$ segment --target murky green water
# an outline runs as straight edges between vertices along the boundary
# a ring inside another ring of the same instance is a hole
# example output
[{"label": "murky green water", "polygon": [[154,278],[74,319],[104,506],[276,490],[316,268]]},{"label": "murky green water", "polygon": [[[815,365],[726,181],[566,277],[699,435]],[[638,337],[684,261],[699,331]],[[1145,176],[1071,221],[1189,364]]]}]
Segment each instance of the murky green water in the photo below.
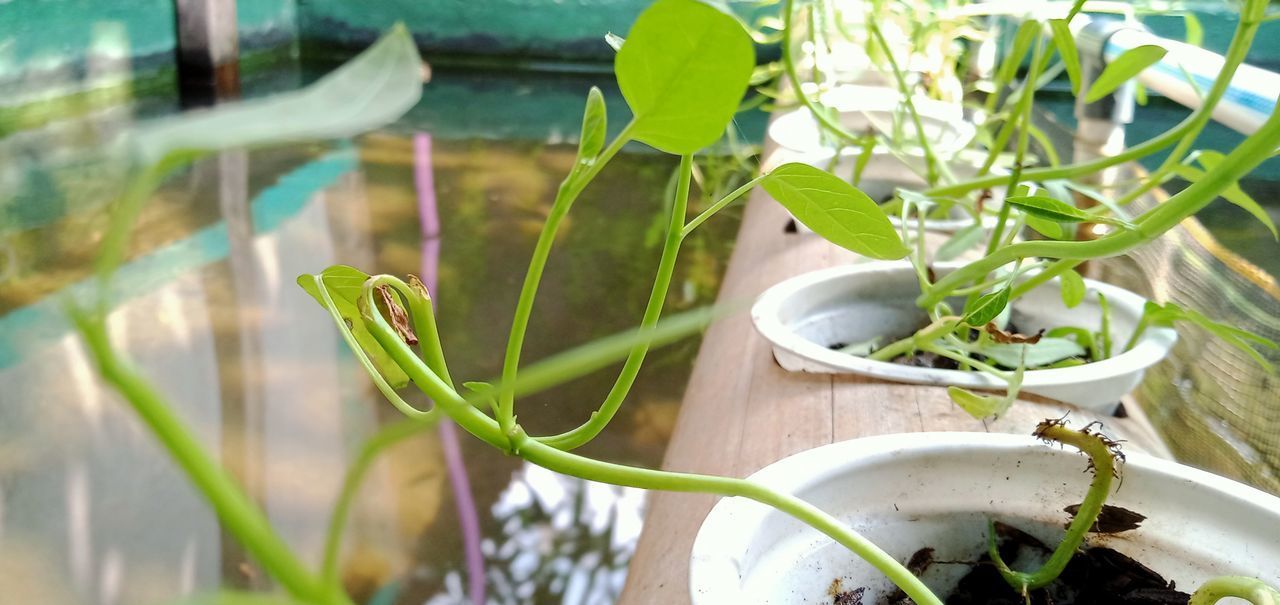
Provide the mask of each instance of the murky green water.
[{"label": "murky green water", "polygon": [[[327,517],[345,470],[366,436],[397,415],[372,388],[325,315],[294,283],[295,276],[341,262],[373,272],[437,274],[434,296],[451,369],[459,379],[482,380],[498,374],[511,314],[533,243],[575,149],[561,142],[573,134],[587,86],[604,82],[588,77],[444,76],[406,120],[356,141],[216,156],[169,180],[139,221],[130,260],[118,275],[121,293],[109,323],[115,341],[158,386],[220,461],[243,482],[287,540],[308,562],[319,563]],[[264,587],[268,583],[121,401],[98,382],[76,337],[69,332],[58,301],[88,293],[90,264],[106,221],[102,203],[119,183],[102,164],[79,159],[101,136],[86,132],[0,144],[6,157],[22,157],[24,171],[5,180],[4,274],[0,292],[0,603],[162,603],[217,586]],[[480,520],[489,603],[610,603],[620,588],[642,516],[643,493],[571,480],[522,464],[462,434],[460,449]],[[562,229],[539,298],[524,357],[529,362],[637,323],[659,255],[664,197],[675,161],[638,148],[621,154],[582,197]],[[462,531],[440,436],[433,432],[396,447],[371,473],[351,521],[343,567],[344,582],[362,601],[441,604],[466,602]],[[698,344],[692,339],[654,352],[621,414],[585,452],[606,460],[654,466],[660,462]],[[737,227],[736,213],[728,212],[685,242],[667,311],[672,312],[712,302]],[[563,431],[584,421],[608,391],[616,367],[519,402],[520,421],[534,434]],[[414,136],[430,135],[430,165],[441,227],[439,240],[423,238],[414,172]]]}]

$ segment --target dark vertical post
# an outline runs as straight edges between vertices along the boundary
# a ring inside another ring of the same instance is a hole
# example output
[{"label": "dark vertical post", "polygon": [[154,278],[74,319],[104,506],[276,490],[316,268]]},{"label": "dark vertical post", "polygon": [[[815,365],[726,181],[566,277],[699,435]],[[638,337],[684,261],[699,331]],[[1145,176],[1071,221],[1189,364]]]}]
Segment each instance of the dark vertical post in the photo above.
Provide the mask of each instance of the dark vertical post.
[{"label": "dark vertical post", "polygon": [[240,93],[238,65],[238,38],[235,0],[174,0],[176,25],[176,51],[179,94],[183,108],[207,106],[223,100],[237,98]]}]

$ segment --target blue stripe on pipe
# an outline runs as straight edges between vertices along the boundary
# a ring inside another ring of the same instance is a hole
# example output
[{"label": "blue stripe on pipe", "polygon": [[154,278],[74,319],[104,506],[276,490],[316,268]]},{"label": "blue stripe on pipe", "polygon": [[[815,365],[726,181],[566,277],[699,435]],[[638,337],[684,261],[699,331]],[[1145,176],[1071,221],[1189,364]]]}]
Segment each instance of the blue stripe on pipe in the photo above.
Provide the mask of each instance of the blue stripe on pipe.
[{"label": "blue stripe on pipe", "polygon": [[[1275,108],[1276,100],[1257,93],[1232,86],[1228,88],[1223,97],[1223,101],[1249,110],[1259,114],[1264,118],[1271,115]],[[1178,64],[1162,60],[1151,67],[1161,74],[1183,81],[1188,73],[1197,87],[1203,92],[1212,87],[1215,78],[1187,70],[1186,74],[1180,69]],[[1109,39],[1103,54],[1110,60],[1129,49]]]}]

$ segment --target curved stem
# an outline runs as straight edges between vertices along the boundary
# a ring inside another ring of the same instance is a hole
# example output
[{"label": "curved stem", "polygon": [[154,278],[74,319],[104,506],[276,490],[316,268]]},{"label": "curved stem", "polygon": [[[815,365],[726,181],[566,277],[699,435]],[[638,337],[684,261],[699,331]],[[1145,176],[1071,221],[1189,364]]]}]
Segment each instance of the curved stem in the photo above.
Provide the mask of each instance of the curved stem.
[{"label": "curved stem", "polygon": [[862,137],[850,132],[839,123],[831,118],[827,111],[812,100],[803,89],[802,82],[798,74],[793,54],[791,34],[794,17],[794,0],[785,0],[782,10],[784,39],[782,41],[782,59],[785,73],[797,98],[813,115],[822,127],[839,138],[849,142],[859,142]]},{"label": "curved stem", "polygon": [[680,233],[680,237],[682,240],[692,233],[696,228],[709,219],[721,210],[747,193],[769,175],[761,175],[752,179],[724,197],[714,203],[683,227]]},{"label": "curved stem", "polygon": [[900,92],[916,129],[918,140],[924,154],[926,162],[926,179],[929,186],[936,185],[938,178],[938,161],[930,145],[920,117],[913,100],[913,95],[886,39],[878,26],[873,19],[867,17],[866,22],[869,32],[884,52]]},{"label": "curved stem", "polygon": [[1190,597],[1187,605],[1213,605],[1223,598],[1233,597],[1246,600],[1255,605],[1275,605],[1280,604],[1280,592],[1257,579],[1238,576],[1224,576],[1209,580],[1200,586]]},{"label": "curved stem", "polygon": [[[648,302],[639,329],[643,332],[651,332],[660,318],[673,275],[681,243],[692,175],[693,155],[683,155],[681,159],[677,189],[673,202],[664,247]],[[649,343],[645,341],[633,346],[615,383],[597,411],[593,412],[585,423],[576,428],[561,434],[538,439],[542,442],[560,449],[572,449],[587,443],[601,432],[614,416],[633,385],[649,349]]]},{"label": "curved stem", "polygon": [[[1263,0],[1248,0],[1224,59],[1223,68],[1200,107],[1173,128],[1153,138],[1132,147],[1114,156],[1100,158],[1087,162],[1064,166],[1033,169],[1024,171],[1023,175],[1026,180],[1039,181],[1076,178],[1090,175],[1100,171],[1150,155],[1176,143],[1182,148],[1193,144],[1196,137],[1212,117],[1213,109],[1228,89],[1235,71],[1244,60],[1262,21],[1258,16],[1260,10],[1265,10],[1267,3]],[[928,196],[958,196],[973,190],[986,188],[998,185],[1002,179],[999,175],[982,178],[935,188],[924,193]],[[1170,158],[1180,155],[1175,153]]]},{"label": "curved stem", "polygon": [[360,452],[347,471],[338,497],[331,512],[326,537],[321,574],[321,581],[340,590],[340,579],[338,575],[338,558],[340,554],[341,544],[349,514],[350,508],[368,470],[380,454],[388,448],[435,425],[440,416],[434,416],[427,419],[406,419],[382,428],[362,445]]},{"label": "curved stem", "polygon": [[1134,220],[1135,228],[1120,230],[1098,239],[1089,241],[1039,241],[1023,242],[1002,248],[951,273],[935,284],[933,291],[917,300],[919,306],[926,309],[940,301],[956,288],[983,278],[992,270],[1019,259],[1034,257],[1084,260],[1118,255],[1154,239],[1197,212],[1216,198],[1218,194],[1247,174],[1268,157],[1280,144],[1280,111],[1272,114],[1260,129],[1234,149],[1220,165],[1209,171],[1200,180]]},{"label": "curved stem", "polygon": [[1101,435],[1090,432],[1088,427],[1078,431],[1069,429],[1060,421],[1044,421],[1037,427],[1035,435],[1045,440],[1075,447],[1088,456],[1094,476],[1088,491],[1064,537],[1045,564],[1035,572],[1020,572],[1011,570],[1001,557],[996,546],[994,523],[989,520],[988,546],[989,554],[1004,579],[1012,587],[1025,595],[1027,590],[1043,587],[1057,578],[1063,571],[1082,543],[1089,529],[1093,527],[1110,493],[1111,482],[1116,475],[1115,463],[1118,452],[1114,450],[1115,443]]},{"label": "curved stem", "polygon": [[[583,189],[630,139],[630,132],[633,126],[634,122],[628,124],[607,148],[594,161],[587,164],[577,164],[562,183],[534,249],[514,314],[503,364],[502,379],[504,383],[513,384],[517,373],[524,340],[538,289],[560,224]],[[514,394],[507,392],[500,395],[496,412],[499,423],[506,429],[510,429],[515,423]]]},{"label": "curved stem", "polygon": [[121,358],[111,345],[103,316],[72,308],[71,315],[102,378],[122,395],[212,507],[223,525],[248,551],[257,562],[295,598],[319,605],[350,605],[350,599],[312,575],[270,524],[262,510],[242,491],[236,483],[208,454],[193,433],[165,402],[163,396]]},{"label": "curved stem", "polygon": [[[598,461],[561,450],[527,436],[517,424],[509,432],[500,427],[497,421],[482,414],[428,368],[396,334],[384,318],[370,305],[374,312],[364,320],[374,337],[405,371],[413,382],[463,429],[494,447],[506,450],[544,468],[579,478],[650,490],[705,493],[723,496],[741,496],[760,502],[792,516],[834,539],[883,573],[917,603],[935,605],[943,603],[926,586],[898,561],[828,514],[802,500],[745,480],[730,478],[644,469]],[[365,290],[371,304],[371,289]]]}]

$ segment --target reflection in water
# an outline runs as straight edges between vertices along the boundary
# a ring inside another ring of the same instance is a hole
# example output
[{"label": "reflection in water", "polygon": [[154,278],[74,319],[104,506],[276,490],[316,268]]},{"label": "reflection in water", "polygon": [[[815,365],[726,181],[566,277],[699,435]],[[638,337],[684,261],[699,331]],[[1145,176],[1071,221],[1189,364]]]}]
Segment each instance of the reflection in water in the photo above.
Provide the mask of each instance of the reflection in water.
[{"label": "reflection in water", "polygon": [[[620,594],[626,575],[626,567],[639,536],[644,498],[644,491],[570,478],[526,463],[492,508],[494,518],[501,523],[501,536],[485,539],[483,547],[489,570],[486,580],[491,592],[487,603],[494,605],[521,605],[541,603],[562,603],[566,605],[608,605]],[[449,571],[445,578],[443,592],[426,600],[427,605],[464,605],[468,602],[462,591],[461,572]]]},{"label": "reflection in water", "polygon": [[[371,386],[321,309],[293,284],[294,276],[339,262],[399,275],[422,270],[424,241],[414,183],[412,131],[435,128],[418,120],[363,137],[353,145],[305,146],[212,157],[170,180],[143,212],[115,288],[110,334],[218,459],[241,481],[303,561],[318,565],[327,519],[343,473],[367,436],[396,415]],[[56,159],[27,145],[30,172],[19,181],[24,201],[45,200],[41,215],[0,228],[8,263],[0,283],[0,603],[160,605],[213,588],[271,586],[119,398],[101,385],[61,311],[63,297],[82,298],[92,289],[91,264],[106,218],[104,203],[118,184],[63,159],[77,146],[60,140]],[[560,179],[575,160],[571,145],[436,137],[431,162],[439,206],[438,315],[452,371],[459,380],[487,379],[499,373],[511,313],[531,249]],[[459,444],[474,495],[485,546],[487,603],[608,603],[618,591],[640,519],[641,493],[554,477],[461,434]],[[640,317],[660,251],[649,230],[660,221],[674,160],[636,148],[619,156],[575,206],[548,267],[525,354],[526,363],[633,325]],[[404,604],[451,598],[466,602],[463,540],[438,434],[426,433],[397,446],[373,468],[353,511],[342,559],[343,580],[358,599],[391,594]],[[655,351],[618,418],[584,453],[612,461],[657,466],[698,344],[690,341]],[[703,305],[713,299],[737,222],[729,215],[708,223],[685,242],[667,312]],[[522,419],[535,434],[559,433],[587,419],[613,382],[616,367],[521,401]],[[594,81],[571,78],[559,84],[574,100],[534,112],[512,107],[512,115],[565,113],[555,123],[579,121],[582,95]],[[507,87],[490,82],[473,94],[510,100]],[[0,202],[13,194],[0,179]]]}]

